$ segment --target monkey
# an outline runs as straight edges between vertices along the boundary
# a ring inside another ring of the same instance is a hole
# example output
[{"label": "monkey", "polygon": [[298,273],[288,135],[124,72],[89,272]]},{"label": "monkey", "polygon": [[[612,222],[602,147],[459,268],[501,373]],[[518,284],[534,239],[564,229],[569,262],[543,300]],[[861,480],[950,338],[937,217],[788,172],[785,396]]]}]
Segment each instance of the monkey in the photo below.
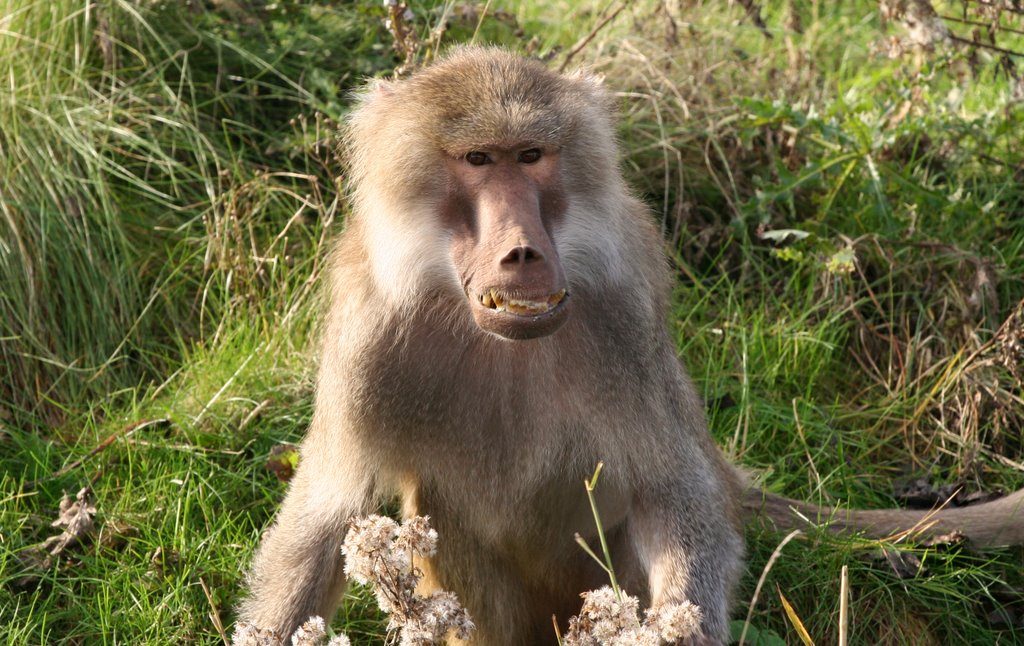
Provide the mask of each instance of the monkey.
[{"label": "monkey", "polygon": [[915,526],[923,531],[961,531],[982,544],[1024,541],[1024,491],[986,505],[937,512],[837,512],[763,492],[727,461],[710,436],[701,399],[678,357],[667,327],[672,277],[651,212],[629,190],[620,171],[611,97],[598,79],[584,71],[562,75],[500,48],[460,46],[406,80],[372,82],[357,98],[342,134],[352,211],[330,255],[314,412],[288,492],[253,561],[238,618],[287,636],[310,615],[331,616],[346,585],[340,550],[349,518],[374,511],[382,497],[398,495],[403,516],[427,515],[441,537],[437,553],[423,564],[423,588],[453,590],[478,625],[470,644],[509,646],[555,643],[552,614],[563,624],[580,609],[580,593],[606,584],[608,575],[572,540],[576,533],[593,543],[596,531],[582,483],[601,461],[605,466],[595,497],[620,585],[648,606],[689,600],[701,609],[701,645],[725,642],[731,595],[742,568],[744,523],[757,516],[784,528],[811,521],[878,536]]}]

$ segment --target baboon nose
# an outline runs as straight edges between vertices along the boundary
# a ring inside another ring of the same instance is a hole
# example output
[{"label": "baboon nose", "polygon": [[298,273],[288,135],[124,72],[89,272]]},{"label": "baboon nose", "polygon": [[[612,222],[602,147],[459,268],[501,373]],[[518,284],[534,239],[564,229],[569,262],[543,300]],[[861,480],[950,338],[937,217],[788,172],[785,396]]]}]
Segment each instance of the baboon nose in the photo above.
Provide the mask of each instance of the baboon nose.
[{"label": "baboon nose", "polygon": [[543,254],[532,246],[524,245],[520,245],[512,248],[499,262],[502,267],[510,268],[514,266],[520,266],[536,262],[540,262],[544,260]]}]

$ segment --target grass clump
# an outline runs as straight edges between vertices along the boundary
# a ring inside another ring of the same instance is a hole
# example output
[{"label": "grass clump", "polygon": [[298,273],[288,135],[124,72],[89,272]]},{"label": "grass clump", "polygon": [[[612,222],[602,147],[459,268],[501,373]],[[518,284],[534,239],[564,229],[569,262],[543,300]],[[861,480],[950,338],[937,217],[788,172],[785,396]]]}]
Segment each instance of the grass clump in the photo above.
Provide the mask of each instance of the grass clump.
[{"label": "grass clump", "polygon": [[177,2],[156,2],[143,7],[114,0],[100,3],[13,2],[0,43],[0,59],[11,74],[0,95],[5,120],[0,131],[4,254],[0,257],[2,398],[19,423],[57,425],[68,419],[61,406],[93,399],[127,384],[156,379],[173,371],[188,343],[218,330],[218,319],[245,305],[258,316],[275,310],[294,311],[292,298],[303,295],[326,229],[340,205],[332,157],[336,120],[343,114],[345,91],[362,78],[391,65],[391,53],[377,43],[378,21],[372,12],[288,3],[245,7],[230,2],[202,11]]}]

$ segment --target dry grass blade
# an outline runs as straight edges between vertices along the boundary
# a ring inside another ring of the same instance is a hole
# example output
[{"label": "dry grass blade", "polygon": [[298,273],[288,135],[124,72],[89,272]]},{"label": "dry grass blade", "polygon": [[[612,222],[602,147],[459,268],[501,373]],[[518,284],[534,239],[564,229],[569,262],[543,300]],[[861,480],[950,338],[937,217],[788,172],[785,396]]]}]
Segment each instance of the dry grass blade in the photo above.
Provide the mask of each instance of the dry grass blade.
[{"label": "dry grass blade", "polygon": [[783,593],[780,587],[777,591],[787,617],[795,628],[798,636],[805,646],[814,646],[814,642],[797,613]]},{"label": "dry grass blade", "polygon": [[840,588],[840,597],[839,628],[838,646],[847,646],[848,632],[849,578],[847,565],[843,565],[841,569]]}]

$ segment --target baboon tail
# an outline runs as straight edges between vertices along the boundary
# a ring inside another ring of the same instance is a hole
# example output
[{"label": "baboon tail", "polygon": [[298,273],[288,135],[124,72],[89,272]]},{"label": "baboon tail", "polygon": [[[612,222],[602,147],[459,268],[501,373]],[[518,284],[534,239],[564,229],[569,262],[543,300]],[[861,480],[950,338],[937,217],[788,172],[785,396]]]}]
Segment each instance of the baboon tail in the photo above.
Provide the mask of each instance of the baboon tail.
[{"label": "baboon tail", "polygon": [[821,506],[788,498],[751,487],[744,496],[743,507],[747,519],[783,530],[806,528],[812,525],[823,525],[838,533],[858,533],[871,538],[929,538],[946,535],[962,535],[977,547],[992,547],[1024,544],[1024,488],[1001,498],[984,503],[962,507],[947,507],[930,510],[890,509],[878,510],[858,510]]}]

